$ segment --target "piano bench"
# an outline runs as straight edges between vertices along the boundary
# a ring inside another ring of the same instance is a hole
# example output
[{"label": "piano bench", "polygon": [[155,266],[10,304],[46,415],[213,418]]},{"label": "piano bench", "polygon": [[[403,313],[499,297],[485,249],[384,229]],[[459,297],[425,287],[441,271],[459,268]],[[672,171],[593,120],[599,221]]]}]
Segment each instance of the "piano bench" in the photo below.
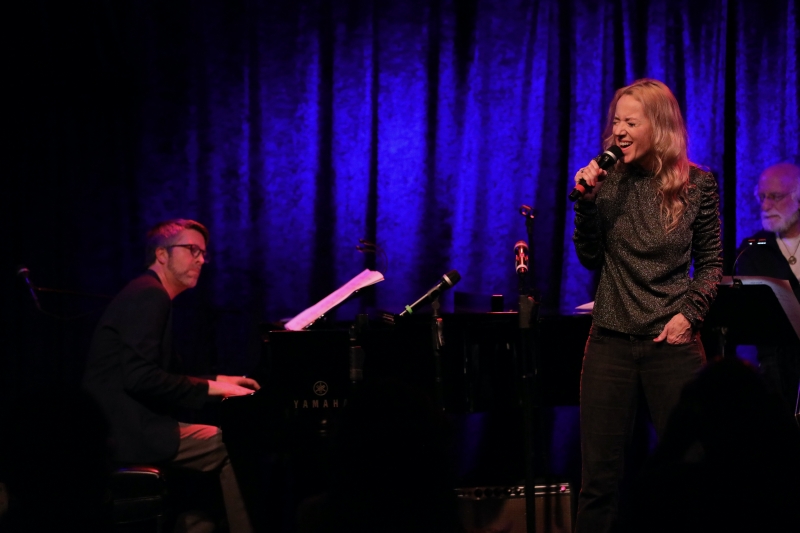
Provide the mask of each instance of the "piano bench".
[{"label": "piano bench", "polygon": [[117,469],[111,474],[110,489],[112,504],[112,518],[115,530],[119,532],[128,531],[161,533],[166,515],[166,488],[163,474],[160,468],[147,465],[132,465]]}]

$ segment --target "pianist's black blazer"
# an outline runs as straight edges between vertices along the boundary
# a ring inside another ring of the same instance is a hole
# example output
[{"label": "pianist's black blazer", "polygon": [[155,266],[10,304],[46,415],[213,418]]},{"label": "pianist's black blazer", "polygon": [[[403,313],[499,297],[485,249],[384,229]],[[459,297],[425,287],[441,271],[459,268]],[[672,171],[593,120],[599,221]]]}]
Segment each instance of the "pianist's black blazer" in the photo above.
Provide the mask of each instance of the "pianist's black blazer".
[{"label": "pianist's black blazer", "polygon": [[179,442],[178,421],[170,414],[176,407],[199,408],[208,400],[208,384],[206,380],[173,373],[176,360],[172,350],[172,305],[168,294],[155,273],[149,269],[125,287],[110,304],[99,321],[93,336],[83,382],[85,388],[98,402],[108,418],[114,445],[114,456],[117,461],[133,463],[159,463],[170,459],[177,453]]}]

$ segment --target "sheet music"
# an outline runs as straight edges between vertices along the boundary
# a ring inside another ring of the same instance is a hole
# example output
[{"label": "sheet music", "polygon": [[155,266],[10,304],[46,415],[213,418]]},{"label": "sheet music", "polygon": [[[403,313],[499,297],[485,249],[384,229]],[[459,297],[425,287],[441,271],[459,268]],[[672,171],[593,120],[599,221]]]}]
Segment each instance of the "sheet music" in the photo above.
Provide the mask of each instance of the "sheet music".
[{"label": "sheet music", "polygon": [[284,325],[286,330],[297,331],[305,329],[322,316],[343,302],[354,293],[361,289],[375,284],[384,280],[383,276],[380,272],[365,269],[335,291],[318,302],[300,313]]}]

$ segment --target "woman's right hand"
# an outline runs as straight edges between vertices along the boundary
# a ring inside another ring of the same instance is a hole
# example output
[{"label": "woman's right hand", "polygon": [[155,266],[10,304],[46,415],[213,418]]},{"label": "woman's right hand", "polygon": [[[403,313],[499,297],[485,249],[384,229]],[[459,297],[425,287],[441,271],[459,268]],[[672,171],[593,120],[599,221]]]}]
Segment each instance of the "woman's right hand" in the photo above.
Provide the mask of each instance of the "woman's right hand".
[{"label": "woman's right hand", "polygon": [[599,190],[602,186],[602,181],[607,176],[607,172],[601,169],[595,160],[591,160],[588,165],[580,169],[576,174],[574,178],[576,185],[580,182],[581,178],[584,181],[587,187],[581,199],[588,201],[594,201]]}]

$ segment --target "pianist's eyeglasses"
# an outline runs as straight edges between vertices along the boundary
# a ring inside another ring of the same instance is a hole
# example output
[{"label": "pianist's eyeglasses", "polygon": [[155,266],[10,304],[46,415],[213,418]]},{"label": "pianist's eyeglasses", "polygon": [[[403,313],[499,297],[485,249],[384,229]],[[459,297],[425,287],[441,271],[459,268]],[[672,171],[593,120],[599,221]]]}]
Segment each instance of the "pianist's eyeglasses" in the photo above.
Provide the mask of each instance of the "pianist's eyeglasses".
[{"label": "pianist's eyeglasses", "polygon": [[164,247],[168,249],[176,247],[181,247],[187,249],[191,254],[194,258],[198,258],[202,253],[202,255],[206,263],[209,261],[208,254],[207,250],[205,250],[194,244],[175,244]]}]

